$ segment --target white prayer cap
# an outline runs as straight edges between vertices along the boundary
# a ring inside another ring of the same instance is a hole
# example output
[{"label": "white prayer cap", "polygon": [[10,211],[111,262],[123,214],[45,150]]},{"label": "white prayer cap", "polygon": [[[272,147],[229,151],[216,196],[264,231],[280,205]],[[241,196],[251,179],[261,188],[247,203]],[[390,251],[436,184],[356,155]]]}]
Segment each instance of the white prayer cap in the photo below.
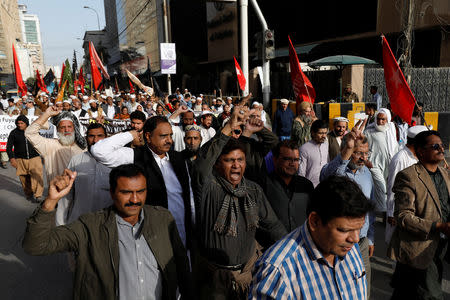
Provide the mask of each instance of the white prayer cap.
[{"label": "white prayer cap", "polygon": [[219,101],[223,101],[221,97],[219,97],[215,100]]},{"label": "white prayer cap", "polygon": [[43,97],[47,97],[49,96],[45,93],[39,94]]},{"label": "white prayer cap", "polygon": [[25,96],[22,96],[23,101],[24,100],[28,98],[27,95],[23,95]]},{"label": "white prayer cap", "polygon": [[232,100],[232,97],[228,97],[225,99],[229,100]]},{"label": "white prayer cap", "polygon": [[258,102],[256,101],[252,103],[252,107],[255,106],[259,107],[261,104]]},{"label": "white prayer cap", "polygon": [[198,95],[201,97],[203,97],[203,94]]},{"label": "white prayer cap", "polygon": [[90,99],[88,103],[90,104],[93,103],[97,103],[95,99],[91,99],[91,101]]},{"label": "white prayer cap", "polygon": [[131,93],[130,98],[134,99],[135,97],[136,99],[136,95],[132,94]]},{"label": "white prayer cap", "polygon": [[410,127],[407,132],[407,137],[410,138],[415,138],[417,134],[421,133],[420,132],[426,131],[429,129],[425,126],[421,125],[415,125],[417,126]]},{"label": "white prayer cap", "polygon": [[96,91],[95,94],[100,94],[100,92],[98,91]]},{"label": "white prayer cap", "polygon": [[202,100],[202,98],[201,97],[197,97],[196,100]]},{"label": "white prayer cap", "polygon": [[334,122],[344,122],[349,123],[349,120],[347,118],[343,117],[336,117],[332,120],[334,120]]},{"label": "white prayer cap", "polygon": [[101,95],[102,100],[103,99],[106,99],[107,98],[106,95]]},{"label": "white prayer cap", "polygon": [[67,103],[71,104],[71,100],[67,99],[66,99],[61,102],[66,103]]},{"label": "white prayer cap", "polygon": [[74,95],[70,95],[71,100],[72,99],[75,99],[77,97]]},{"label": "white prayer cap", "polygon": [[82,100],[86,100],[90,98],[86,95],[85,94],[82,98],[84,99]]},{"label": "white prayer cap", "polygon": [[284,98],[279,101],[283,104],[289,104],[289,100]]},{"label": "white prayer cap", "polygon": [[204,110],[203,112],[202,110],[201,116],[209,115],[213,115],[213,112],[209,110]]},{"label": "white prayer cap", "polygon": [[34,103],[34,100],[31,98],[29,98],[25,101],[28,102]]}]

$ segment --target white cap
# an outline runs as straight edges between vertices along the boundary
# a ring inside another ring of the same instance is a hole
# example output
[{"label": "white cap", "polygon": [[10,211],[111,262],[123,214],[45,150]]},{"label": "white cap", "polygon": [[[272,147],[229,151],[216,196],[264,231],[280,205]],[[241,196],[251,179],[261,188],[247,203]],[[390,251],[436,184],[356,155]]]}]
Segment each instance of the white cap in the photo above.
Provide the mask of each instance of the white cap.
[{"label": "white cap", "polygon": [[106,99],[107,98],[106,95],[101,95],[102,100],[103,99]]},{"label": "white cap", "polygon": [[90,99],[92,100],[89,100],[88,104],[89,102],[89,104],[93,103],[97,103],[98,102],[94,99]]},{"label": "white cap", "polygon": [[335,117],[333,120],[336,122],[344,122],[349,123],[349,120],[347,118],[343,117]]},{"label": "white cap", "polygon": [[41,93],[40,95],[44,97],[48,97],[49,96],[45,93]]},{"label": "white cap", "polygon": [[417,134],[421,133],[420,132],[426,131],[429,129],[425,126],[421,125],[415,125],[417,126],[410,127],[407,132],[407,137],[410,138],[415,138]]},{"label": "white cap", "polygon": [[259,107],[261,104],[260,103],[255,101],[255,102],[252,103],[252,107],[256,105],[257,106]]},{"label": "white cap", "polygon": [[136,95],[132,94],[131,93],[130,98],[134,99],[135,97],[136,99]]},{"label": "white cap", "polygon": [[283,104],[289,104],[289,100],[284,98],[279,101]]},{"label": "white cap", "polygon": [[89,99],[90,98],[86,95],[85,95],[81,98],[83,98],[83,100]]},{"label": "white cap", "polygon": [[197,97],[196,100],[202,100],[202,98],[201,97]]},{"label": "white cap", "polygon": [[66,103],[67,103],[71,104],[71,100],[67,99],[66,99],[61,102]]},{"label": "white cap", "polygon": [[71,100],[72,99],[75,99],[77,97],[73,95],[70,95]]},{"label": "white cap", "polygon": [[203,94],[198,95],[201,97],[203,97]]},{"label": "white cap", "polygon": [[225,99],[229,100],[232,100],[232,97],[228,97]]},{"label": "white cap", "polygon": [[201,116],[209,115],[213,115],[213,112],[209,110],[204,110],[203,112],[202,110]]}]

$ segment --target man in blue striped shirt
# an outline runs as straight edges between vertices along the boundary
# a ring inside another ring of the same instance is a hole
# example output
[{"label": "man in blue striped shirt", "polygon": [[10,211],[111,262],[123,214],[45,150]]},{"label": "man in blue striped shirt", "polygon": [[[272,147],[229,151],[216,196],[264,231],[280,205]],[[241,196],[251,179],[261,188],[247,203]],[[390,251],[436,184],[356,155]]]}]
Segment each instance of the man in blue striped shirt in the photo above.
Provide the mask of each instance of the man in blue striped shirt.
[{"label": "man in blue striped shirt", "polygon": [[358,247],[359,233],[365,222],[365,216],[373,207],[364,195],[358,185],[350,179],[345,177],[331,176],[319,184],[313,192],[307,210],[308,218],[304,225],[295,230],[267,250],[255,266],[252,284],[250,290],[249,299],[367,299],[366,280],[364,264]]}]

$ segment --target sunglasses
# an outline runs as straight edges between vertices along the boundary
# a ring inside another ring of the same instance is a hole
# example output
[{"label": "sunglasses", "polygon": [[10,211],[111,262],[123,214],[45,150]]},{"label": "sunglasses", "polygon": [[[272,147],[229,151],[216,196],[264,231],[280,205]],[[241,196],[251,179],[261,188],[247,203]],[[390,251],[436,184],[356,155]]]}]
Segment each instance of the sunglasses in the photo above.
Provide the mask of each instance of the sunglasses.
[{"label": "sunglasses", "polygon": [[429,148],[433,150],[440,150],[441,148],[444,149],[447,147],[443,144],[433,144],[431,145],[427,145],[427,148]]},{"label": "sunglasses", "polygon": [[235,133],[233,134],[240,135],[241,134],[241,130],[237,129],[232,131]]}]

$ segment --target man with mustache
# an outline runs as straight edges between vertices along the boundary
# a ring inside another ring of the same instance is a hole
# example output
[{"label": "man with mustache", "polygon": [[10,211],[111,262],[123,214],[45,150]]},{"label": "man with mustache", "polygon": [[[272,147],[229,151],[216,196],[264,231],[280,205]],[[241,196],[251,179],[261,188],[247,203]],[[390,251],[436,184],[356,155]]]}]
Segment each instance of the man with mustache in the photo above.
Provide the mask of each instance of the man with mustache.
[{"label": "man with mustache", "polygon": [[166,117],[156,115],[145,122],[143,130],[145,145],[133,148],[125,147],[131,141],[138,138],[139,134],[136,130],[119,133],[98,142],[91,147],[91,152],[96,160],[108,167],[113,167],[124,164],[134,163],[144,168],[147,174],[147,186],[149,192],[146,199],[147,204],[162,206],[170,211],[174,217],[183,243],[189,250],[192,240],[192,228],[195,218],[195,209],[189,174],[185,159],[181,153],[171,150],[173,142],[172,137],[172,128]]},{"label": "man with mustache", "polygon": [[399,172],[396,177],[393,188],[395,207],[394,215],[397,225],[392,237],[388,250],[388,256],[397,261],[391,284],[395,288],[391,299],[443,299],[444,295],[441,287],[443,268],[443,261],[450,234],[450,179],[447,170],[440,166],[444,158],[444,151],[446,147],[442,142],[440,135],[437,131],[427,130],[416,135],[414,148],[419,162]]},{"label": "man with mustache", "polygon": [[[368,141],[363,132],[367,119],[364,121],[360,121],[353,127],[351,132],[344,136],[342,141],[340,153],[329,163],[323,167],[320,178],[321,182],[332,175],[345,176],[356,182],[366,198],[373,202],[373,196],[374,186],[371,173],[369,169],[366,165],[370,155]],[[359,236],[359,245],[361,254],[365,267],[367,283],[367,299],[370,295],[371,279],[371,273],[370,258],[374,252],[375,229],[374,225],[375,217],[374,213],[370,213],[365,216],[365,221]]]},{"label": "man with mustache", "polygon": [[313,108],[311,103],[306,101],[302,101],[298,106],[299,111],[299,115],[296,117],[292,123],[291,135],[291,139],[300,147],[311,139],[310,129],[311,131],[311,125],[313,121],[318,120],[315,116]]},{"label": "man with mustache", "polygon": [[[73,156],[87,150],[87,144],[85,138],[80,134],[79,123],[75,116],[70,112],[64,111],[63,113],[54,106],[49,106],[39,118],[26,128],[25,132],[25,136],[34,147],[44,160],[44,165],[48,183],[56,176],[63,173],[69,162]],[[38,133],[42,129],[49,129],[49,124],[48,120],[52,117],[52,123],[56,126],[58,139],[48,138],[43,137]]]},{"label": "man with mustache", "polygon": [[319,184],[313,192],[307,208],[308,217],[305,223],[272,246],[256,264],[253,274],[253,279],[248,299],[359,299],[363,300],[367,299],[366,273],[358,245],[359,233],[364,224],[366,214],[372,209],[370,204],[355,182],[345,177],[332,176]]},{"label": "man with mustache", "polygon": [[328,129],[328,123],[322,120],[315,120],[311,126],[311,135],[312,139],[300,147],[300,164],[298,174],[308,179],[313,183],[314,187],[318,185],[320,181],[319,179],[321,168],[329,162],[329,148],[327,139]]},{"label": "man with mustache", "polygon": [[395,125],[391,120],[391,114],[389,110],[385,108],[381,108],[375,115],[375,122],[368,126],[364,133],[367,138],[370,152],[372,153],[370,160],[373,166],[370,170],[373,176],[375,191],[376,211],[383,213],[384,219],[385,217],[387,208],[386,204],[387,198],[387,181],[389,173],[389,164],[392,158],[398,151],[398,144]]},{"label": "man with mustache", "polygon": [[346,134],[349,120],[347,118],[341,117],[337,117],[333,119],[333,129],[332,131],[328,133],[329,151],[329,157],[330,161],[334,159],[338,154],[340,151],[343,136]]},{"label": "man with mustache", "polygon": [[179,289],[182,299],[192,299],[191,281],[188,260],[185,250],[178,234],[175,222],[170,212],[163,208],[144,205],[147,194],[147,188],[144,170],[135,165],[122,165],[112,170],[109,175],[110,195],[114,205],[94,213],[85,214],[71,224],[55,227],[55,209],[60,199],[69,192],[78,174],[66,169],[63,175],[55,177],[50,183],[48,195],[43,203],[27,221],[27,228],[23,241],[23,246],[26,253],[33,255],[47,255],[66,251],[75,252],[77,256],[74,278],[73,299],[168,299],[173,300],[178,299],[177,288]]}]

